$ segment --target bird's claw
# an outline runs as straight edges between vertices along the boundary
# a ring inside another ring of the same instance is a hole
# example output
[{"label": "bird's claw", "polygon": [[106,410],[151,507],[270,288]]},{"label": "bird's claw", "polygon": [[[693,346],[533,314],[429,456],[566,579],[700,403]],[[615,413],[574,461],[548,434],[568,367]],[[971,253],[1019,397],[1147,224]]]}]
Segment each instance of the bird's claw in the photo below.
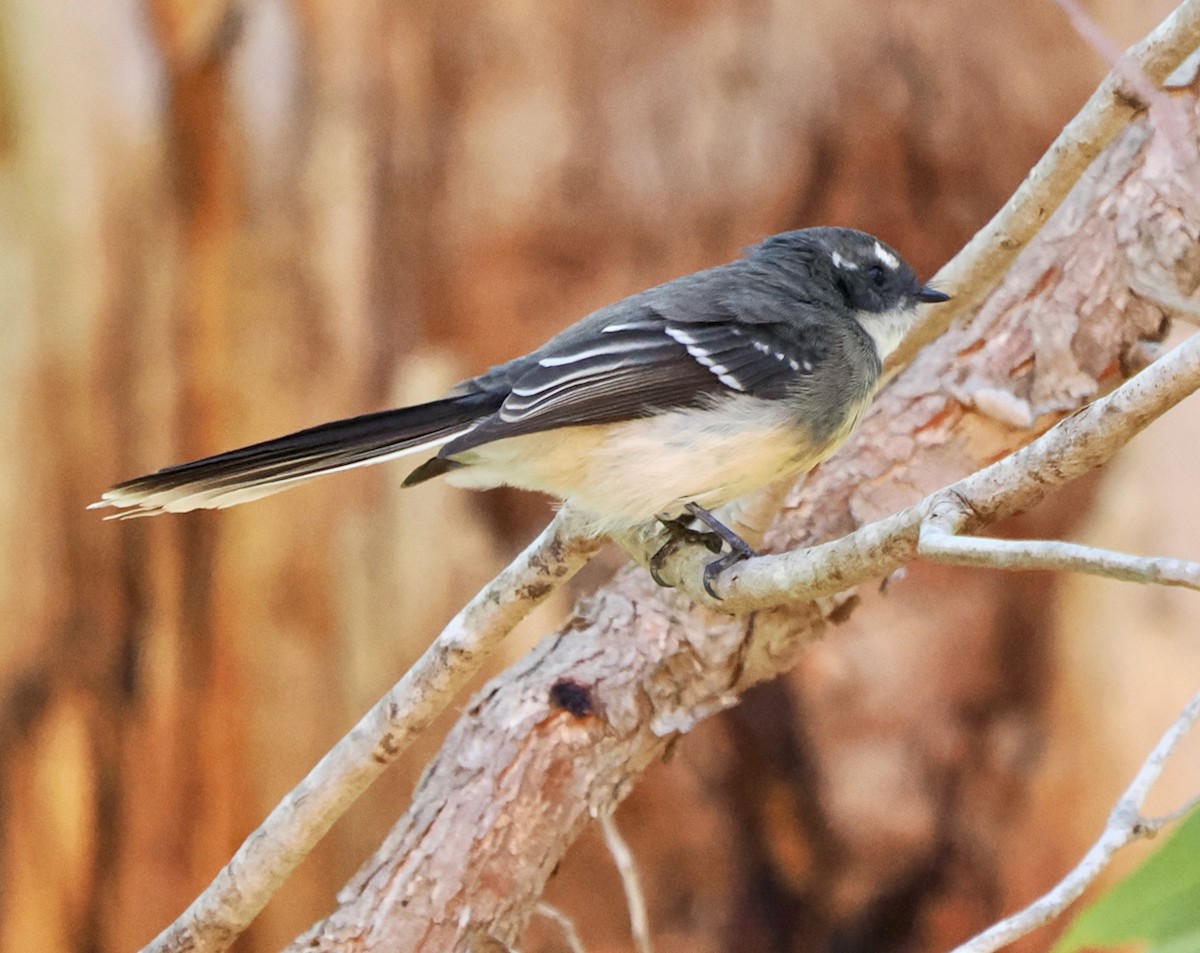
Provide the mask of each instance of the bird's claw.
[{"label": "bird's claw", "polygon": [[666,560],[683,545],[702,545],[713,553],[720,553],[722,546],[722,540],[716,532],[696,530],[687,525],[687,521],[681,518],[660,521],[668,530],[668,539],[650,559],[648,563],[648,569],[653,579],[659,586],[670,588],[671,584],[662,578],[661,571]]},{"label": "bird's claw", "polygon": [[707,563],[702,573],[702,586],[713,599],[720,601],[722,597],[713,589],[713,583],[721,573],[732,566],[758,554],[741,537],[720,522],[705,509],[697,504],[689,503],[686,509],[698,520],[709,528],[708,532],[691,528],[685,518],[661,519],[668,532],[668,539],[650,559],[648,565],[649,573],[659,586],[671,587],[660,575],[665,561],[683,544],[700,544],[715,554],[720,554],[724,543],[729,543],[730,551]]},{"label": "bird's claw", "polygon": [[743,543],[744,548],[734,548],[724,555],[707,563],[704,568],[702,576],[702,583],[705,590],[714,600],[721,601],[722,597],[715,591],[712,584],[722,572],[734,565],[757,555],[751,547]]}]

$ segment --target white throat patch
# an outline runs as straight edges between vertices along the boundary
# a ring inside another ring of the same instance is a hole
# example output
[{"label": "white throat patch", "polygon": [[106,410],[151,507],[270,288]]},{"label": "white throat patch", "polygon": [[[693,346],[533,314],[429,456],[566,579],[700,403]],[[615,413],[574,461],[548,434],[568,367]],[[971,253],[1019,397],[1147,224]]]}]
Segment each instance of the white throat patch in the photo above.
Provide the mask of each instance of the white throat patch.
[{"label": "white throat patch", "polygon": [[881,361],[893,351],[916,322],[917,314],[915,307],[894,309],[883,313],[859,313],[858,318],[860,324],[873,340]]}]

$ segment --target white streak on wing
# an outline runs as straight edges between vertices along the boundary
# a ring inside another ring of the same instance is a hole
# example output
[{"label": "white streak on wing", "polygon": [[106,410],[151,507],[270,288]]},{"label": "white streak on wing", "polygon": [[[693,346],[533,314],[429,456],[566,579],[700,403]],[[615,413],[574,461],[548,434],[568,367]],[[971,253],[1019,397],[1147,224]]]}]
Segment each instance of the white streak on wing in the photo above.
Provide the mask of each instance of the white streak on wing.
[{"label": "white streak on wing", "polygon": [[533,410],[541,406],[550,404],[570,390],[572,384],[579,380],[594,379],[615,368],[611,366],[599,369],[594,366],[589,367],[548,381],[536,388],[513,388],[499,412],[500,419],[506,422],[513,422],[526,416]]},{"label": "white streak on wing", "polygon": [[538,364],[546,368],[562,366],[601,356],[620,356],[627,353],[654,348],[659,346],[658,342],[652,341],[622,342],[606,342],[596,347],[580,351],[576,351],[554,356],[548,356],[539,360]]},{"label": "white streak on wing", "polygon": [[560,388],[564,385],[577,380],[596,376],[598,369],[593,364],[585,367],[556,376],[535,386],[521,387],[514,386],[510,393],[519,397],[534,397]]},{"label": "white streak on wing", "polygon": [[618,323],[607,326],[603,328],[601,333],[612,333],[624,331],[653,330],[661,329],[661,322],[654,320],[647,320],[645,321],[634,321]]},{"label": "white streak on wing", "polygon": [[[772,350],[770,352],[773,357],[782,363],[786,363],[793,371],[798,371],[801,365],[794,359],[787,356],[784,352]],[[767,353],[768,348],[762,348],[763,353]]]},{"label": "white streak on wing", "polygon": [[668,335],[686,348],[689,354],[700,364],[714,373],[721,382],[730,388],[740,391],[744,391],[746,386],[725,366],[719,363],[702,347],[698,341],[687,332],[681,329],[668,326],[665,330]]},{"label": "white streak on wing", "polygon": [[859,270],[859,265],[842,257],[838,252],[834,251],[831,255],[831,259],[834,265],[841,269],[849,271],[855,271]]},{"label": "white streak on wing", "polygon": [[898,269],[900,265],[900,261],[898,257],[883,246],[877,241],[874,245],[874,254],[878,260],[892,270]]},{"label": "white streak on wing", "polygon": [[[549,356],[538,361],[539,366],[546,368],[561,367],[598,357],[605,357],[613,359],[607,366],[586,365],[577,369],[560,373],[549,379],[533,385],[514,386],[510,393],[517,398],[548,398],[572,382],[602,375],[620,366],[621,360],[628,355],[661,347],[661,341],[644,340],[633,342],[614,342],[585,350],[557,356]],[[530,402],[513,401],[516,407],[523,410],[530,406]],[[502,412],[501,419],[510,420],[517,418]]]},{"label": "white streak on wing", "polygon": [[573,383],[580,378],[595,378],[594,374],[590,373],[585,375],[578,374],[558,379],[535,391],[512,391],[510,397],[501,407],[498,413],[501,420],[508,422],[520,420],[539,408],[551,405],[561,398],[563,394],[571,391]]},{"label": "white streak on wing", "polygon": [[665,328],[665,333],[677,342],[683,345],[690,350],[693,347],[697,347],[699,342],[689,333],[685,330],[678,328],[669,326]]}]

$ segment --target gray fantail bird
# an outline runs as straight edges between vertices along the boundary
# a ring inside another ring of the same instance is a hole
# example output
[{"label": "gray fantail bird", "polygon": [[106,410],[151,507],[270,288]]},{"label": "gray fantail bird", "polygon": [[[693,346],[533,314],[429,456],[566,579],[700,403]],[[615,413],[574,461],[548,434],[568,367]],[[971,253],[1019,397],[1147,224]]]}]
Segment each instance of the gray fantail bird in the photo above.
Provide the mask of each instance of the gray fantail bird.
[{"label": "gray fantail bird", "polygon": [[111,487],[93,507],[116,507],[118,518],[226,507],[263,497],[324,474],[423,451],[437,451],[406,478],[405,487],[445,474],[453,485],[480,488],[508,485],[550,493],[583,512],[591,532],[606,534],[660,519],[676,536],[685,535],[688,514],[731,545],[732,553],[707,564],[704,582],[752,551],[707,511],[788,474],[804,473],[833,452],[857,425],[880,380],[882,362],[916,321],[917,304],[947,301],[949,296],[922,284],[896,252],[871,235],[845,228],[820,227],[780,233],[749,249],[741,259],[668,282],[593,312],[537,349],[457,385],[443,400],[340,420],[133,479]]}]

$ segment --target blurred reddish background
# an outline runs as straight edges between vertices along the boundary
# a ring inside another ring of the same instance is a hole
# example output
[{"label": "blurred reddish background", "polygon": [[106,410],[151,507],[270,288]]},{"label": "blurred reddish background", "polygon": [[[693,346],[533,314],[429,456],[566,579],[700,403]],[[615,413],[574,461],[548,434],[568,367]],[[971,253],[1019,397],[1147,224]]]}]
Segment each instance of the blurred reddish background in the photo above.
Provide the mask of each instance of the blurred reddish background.
[{"label": "blurred reddish background", "polygon": [[[181,910],[273,804],[407,666],[444,622],[547,518],[544,500],[506,492],[473,496],[432,484],[400,494],[403,466],[354,471],[233,512],[107,524],[83,508],[114,480],[314,423],[435,395],[454,381],[534,345],[591,309],[651,284],[728,258],[771,231],[830,222],[876,231],[930,276],[1000,205],[1105,71],[1049,0],[759,0],[352,2],[305,0],[5,0],[0,6],[0,392],[0,613],[0,950],[125,952],[141,946]],[[643,865],[660,951],[922,950],[947,945],[1035,894],[1076,859],[1139,760],[1197,684],[1196,597],[1111,583],[918,567],[900,590],[811,651],[796,672],[689,736],[672,763],[654,768],[619,816]],[[1063,493],[1010,531],[1081,535],[1115,547],[1197,557],[1195,407],[1186,406],[1137,441],[1113,472]],[[245,952],[276,949],[331,906],[334,893],[395,819],[435,737],[387,775],[303,866],[238,946]],[[574,848],[548,896],[578,921],[591,953],[629,948],[622,896],[598,836]],[[1171,8],[1168,1],[1096,0],[1089,9],[1120,44],[1137,39]],[[510,660],[565,609],[565,593],[512,640]],[[1200,786],[1195,772],[1168,779],[1164,807]],[[531,927],[527,951],[562,949],[552,930]],[[621,560],[614,552],[575,586],[585,591]]]}]

